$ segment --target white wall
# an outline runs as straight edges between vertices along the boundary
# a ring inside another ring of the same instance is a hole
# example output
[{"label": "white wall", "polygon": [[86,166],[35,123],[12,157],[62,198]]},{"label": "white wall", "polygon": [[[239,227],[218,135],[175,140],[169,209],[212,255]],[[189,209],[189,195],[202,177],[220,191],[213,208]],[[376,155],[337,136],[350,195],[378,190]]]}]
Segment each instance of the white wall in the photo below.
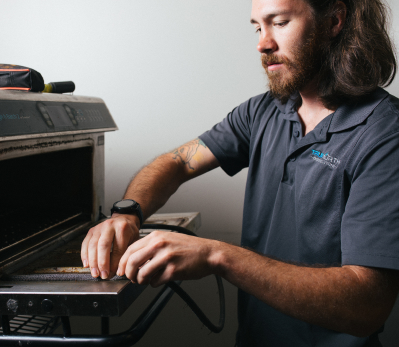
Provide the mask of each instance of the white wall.
[{"label": "white wall", "polygon": [[[249,22],[251,2],[247,0],[155,1],[77,1],[34,1],[2,0],[3,14],[1,23],[2,33],[2,61],[31,67],[41,72],[46,82],[72,80],[77,84],[75,94],[97,96],[104,99],[120,130],[106,135],[106,212],[121,197],[132,174],[159,154],[169,151],[201,134],[223,118],[237,104],[265,90],[266,81],[259,62],[259,55],[255,49],[257,38]],[[220,169],[195,182],[186,183],[162,211],[202,211],[204,230],[221,230],[231,233],[240,233],[244,173],[231,181]]]},{"label": "white wall", "polygon": [[[76,83],[75,95],[93,95],[104,99],[120,130],[106,135],[106,211],[121,197],[132,174],[154,157],[198,136],[224,117],[236,105],[265,90],[266,82],[256,49],[257,37],[249,23],[251,0],[203,0],[199,1],[169,0],[83,0],[56,1],[48,0],[0,0],[2,10],[1,29],[1,62],[19,64],[33,68],[41,72],[46,82],[72,80]],[[204,235],[239,242],[242,207],[246,171],[231,179],[219,169],[183,186],[162,210],[163,212],[198,211],[202,213],[203,226],[200,231]],[[399,3],[389,0],[393,13],[393,30],[395,37],[399,39]],[[399,96],[399,87],[397,79],[389,91]],[[235,329],[234,316],[229,324],[229,333]],[[229,297],[231,306],[235,303],[234,291]],[[208,333],[200,330],[199,335]]]},{"label": "white wall", "polygon": [[[256,50],[257,36],[249,23],[251,0],[203,0],[199,1],[167,0],[138,1],[84,0],[55,1],[1,0],[2,11],[1,30],[1,62],[19,64],[31,67],[41,72],[46,82],[72,80],[77,84],[75,94],[103,97],[120,130],[106,135],[106,211],[121,197],[132,174],[156,156],[198,136],[224,117],[232,108],[252,96],[264,91],[267,82],[259,62],[259,54]],[[245,181],[245,172],[230,180],[220,169],[196,180],[185,184],[161,211],[201,211],[203,216],[203,232],[220,231],[236,234],[240,232],[243,189]],[[398,37],[399,23],[395,20],[399,11],[399,3],[389,0],[393,13],[393,32]],[[394,93],[399,89],[397,79],[389,91]]]}]

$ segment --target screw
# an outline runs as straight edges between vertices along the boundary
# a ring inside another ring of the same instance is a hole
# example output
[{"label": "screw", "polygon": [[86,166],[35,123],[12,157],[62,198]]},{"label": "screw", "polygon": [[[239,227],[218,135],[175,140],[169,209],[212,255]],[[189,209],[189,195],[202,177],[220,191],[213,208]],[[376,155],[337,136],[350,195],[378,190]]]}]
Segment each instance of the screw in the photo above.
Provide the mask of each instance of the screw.
[{"label": "screw", "polygon": [[31,301],[29,301],[28,304],[29,307],[32,307],[33,306],[33,302]]},{"label": "screw", "polygon": [[98,307],[98,303],[97,302],[93,302],[93,307],[96,308]]},{"label": "screw", "polygon": [[6,304],[8,309],[14,312],[16,312],[18,308],[18,301],[13,299],[9,299]]}]

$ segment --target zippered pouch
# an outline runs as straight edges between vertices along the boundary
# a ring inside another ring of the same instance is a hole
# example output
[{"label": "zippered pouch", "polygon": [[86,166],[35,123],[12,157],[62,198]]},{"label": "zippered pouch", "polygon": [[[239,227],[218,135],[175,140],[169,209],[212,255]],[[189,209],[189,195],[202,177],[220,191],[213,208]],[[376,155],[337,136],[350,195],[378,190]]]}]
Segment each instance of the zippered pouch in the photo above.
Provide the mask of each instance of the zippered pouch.
[{"label": "zippered pouch", "polygon": [[33,69],[26,67],[17,65],[9,64],[0,64],[0,90],[21,90],[28,91],[39,92],[43,91],[44,87],[44,82],[43,78],[40,73]]}]

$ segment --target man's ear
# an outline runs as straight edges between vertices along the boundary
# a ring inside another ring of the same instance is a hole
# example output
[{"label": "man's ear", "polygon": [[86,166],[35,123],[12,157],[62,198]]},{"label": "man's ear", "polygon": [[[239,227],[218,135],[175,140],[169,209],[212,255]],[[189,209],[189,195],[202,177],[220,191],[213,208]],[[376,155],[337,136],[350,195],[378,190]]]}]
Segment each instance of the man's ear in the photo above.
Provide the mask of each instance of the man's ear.
[{"label": "man's ear", "polygon": [[330,19],[330,35],[331,37],[335,37],[340,33],[344,26],[346,20],[347,8],[343,1],[337,1],[337,2],[334,7],[333,15]]}]

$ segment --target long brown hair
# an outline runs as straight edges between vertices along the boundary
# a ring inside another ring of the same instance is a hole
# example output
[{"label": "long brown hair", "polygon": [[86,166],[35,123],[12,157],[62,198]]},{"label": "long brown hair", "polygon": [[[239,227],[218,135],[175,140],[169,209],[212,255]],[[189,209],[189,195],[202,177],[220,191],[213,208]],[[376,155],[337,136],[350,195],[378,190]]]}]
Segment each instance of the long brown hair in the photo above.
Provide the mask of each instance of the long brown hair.
[{"label": "long brown hair", "polygon": [[[346,22],[340,34],[332,40],[326,49],[325,59],[322,65],[319,76],[319,96],[325,106],[331,109],[348,100],[354,100],[365,97],[379,86],[385,87],[391,84],[397,71],[397,66],[394,46],[388,34],[387,25],[388,12],[387,8],[381,0],[342,0],[347,7]],[[334,15],[334,11],[337,0],[306,0],[312,8],[315,18],[319,22]]]}]

